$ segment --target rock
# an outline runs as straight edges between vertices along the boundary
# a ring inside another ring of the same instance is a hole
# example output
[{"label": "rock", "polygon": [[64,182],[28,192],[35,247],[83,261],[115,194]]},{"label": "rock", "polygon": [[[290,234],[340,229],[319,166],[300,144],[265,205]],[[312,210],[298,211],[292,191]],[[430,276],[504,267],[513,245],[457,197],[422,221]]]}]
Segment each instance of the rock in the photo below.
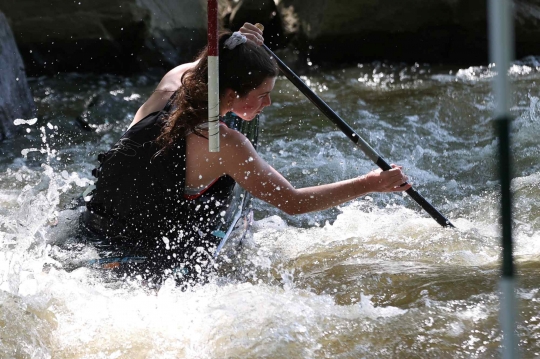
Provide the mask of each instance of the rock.
[{"label": "rock", "polygon": [[515,10],[515,36],[516,58],[519,59],[529,55],[540,55],[540,43],[539,39],[540,35],[540,0],[514,0]]},{"label": "rock", "polygon": [[14,124],[14,119],[29,119],[35,117],[35,105],[27,83],[25,69],[11,30],[7,20],[3,13],[0,12],[0,114],[0,141],[13,136],[17,133],[17,128]]},{"label": "rock", "polygon": [[[380,1],[364,0],[280,0],[279,7],[294,12],[293,20],[298,22],[294,44],[314,61],[345,62],[363,62],[377,60],[442,63],[488,63],[487,18],[487,1],[451,0]],[[540,30],[537,25],[540,14],[538,10],[538,0],[522,0],[517,3],[516,28],[516,58],[540,53]]]},{"label": "rock", "polygon": [[[282,53],[307,68],[308,59],[315,65],[326,62],[335,63],[349,63],[385,60],[402,62],[459,63],[471,64],[488,63],[487,23],[487,1],[449,0],[374,1],[370,0],[219,0],[223,23],[235,31],[245,22],[259,22],[265,25],[266,42],[273,50],[289,46]],[[206,43],[206,0],[49,0],[45,3],[41,0],[2,1],[2,9],[10,21],[29,75],[36,76],[61,72],[106,72],[125,74],[158,68],[162,71],[192,59]],[[540,0],[515,0],[516,20],[516,58],[540,54]]]},{"label": "rock", "polygon": [[144,46],[139,55],[139,61],[144,64],[143,69],[150,67],[160,67],[168,69],[185,62],[191,61],[207,43],[207,25],[206,0],[136,0],[137,5],[147,13],[147,19],[145,23],[147,27],[144,39]]},{"label": "rock", "polygon": [[230,14],[222,15],[225,19],[224,26],[234,31],[238,30],[245,22],[256,23],[261,23],[264,27],[265,43],[272,48],[277,48],[283,46],[285,42],[281,18],[274,0],[240,0],[236,2],[229,1],[230,5]]},{"label": "rock", "polygon": [[35,76],[60,72],[96,72],[129,73],[155,67],[170,68],[182,62],[191,60],[206,42],[206,0],[78,0],[74,1],[50,0],[45,4],[39,0],[6,1],[2,5],[3,11],[10,20],[29,74]]}]

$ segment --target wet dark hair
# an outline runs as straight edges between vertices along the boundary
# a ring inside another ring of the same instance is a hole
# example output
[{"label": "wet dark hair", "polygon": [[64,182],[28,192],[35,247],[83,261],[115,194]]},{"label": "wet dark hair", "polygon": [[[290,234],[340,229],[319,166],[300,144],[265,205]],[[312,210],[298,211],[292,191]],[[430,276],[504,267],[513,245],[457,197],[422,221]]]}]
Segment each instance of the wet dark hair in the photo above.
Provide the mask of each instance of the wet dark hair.
[{"label": "wet dark hair", "polygon": [[[182,76],[181,81],[182,85],[176,93],[173,102],[174,111],[166,118],[162,132],[156,141],[165,150],[174,144],[177,139],[183,137],[192,132],[201,135],[197,127],[208,120],[208,50],[206,46],[197,57],[198,62],[195,67],[186,71]],[[268,78],[277,76],[279,71],[276,61],[261,47],[249,41],[239,45],[231,50],[224,47],[224,42],[231,36],[230,32],[220,34],[219,43],[219,88],[220,94],[224,94],[226,89],[233,89],[241,98],[260,85]]]}]

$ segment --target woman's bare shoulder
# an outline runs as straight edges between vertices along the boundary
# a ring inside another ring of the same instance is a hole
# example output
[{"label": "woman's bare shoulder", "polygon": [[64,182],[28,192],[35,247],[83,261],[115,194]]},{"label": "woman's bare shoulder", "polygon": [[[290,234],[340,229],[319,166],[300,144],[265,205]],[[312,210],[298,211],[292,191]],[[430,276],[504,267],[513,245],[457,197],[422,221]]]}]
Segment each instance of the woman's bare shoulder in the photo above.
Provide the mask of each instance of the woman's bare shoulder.
[{"label": "woman's bare shoulder", "polygon": [[239,147],[252,147],[250,142],[245,135],[238,131],[230,128],[224,125],[220,125],[220,142],[226,147],[238,148]]},{"label": "woman's bare shoulder", "polygon": [[188,70],[194,67],[198,63],[196,62],[186,63],[178,66],[167,72],[161,80],[156,89],[156,91],[176,91],[181,85],[181,78],[183,74]]},{"label": "woman's bare shoulder", "polygon": [[[238,147],[243,146],[250,143],[249,141],[243,134],[236,130],[232,129],[221,123],[219,128],[220,140],[220,147],[225,149],[229,148],[234,148]],[[199,142],[207,142],[207,130],[205,127],[201,132],[202,136],[194,133],[188,135],[188,139]]]},{"label": "woman's bare shoulder", "polygon": [[193,154],[197,153],[204,156],[209,159],[218,161],[220,164],[225,163],[230,164],[238,160],[254,156],[255,150],[249,140],[241,133],[224,125],[220,125],[220,152],[208,152],[208,134],[206,130],[202,131],[201,135],[193,134],[188,135],[188,151]]}]

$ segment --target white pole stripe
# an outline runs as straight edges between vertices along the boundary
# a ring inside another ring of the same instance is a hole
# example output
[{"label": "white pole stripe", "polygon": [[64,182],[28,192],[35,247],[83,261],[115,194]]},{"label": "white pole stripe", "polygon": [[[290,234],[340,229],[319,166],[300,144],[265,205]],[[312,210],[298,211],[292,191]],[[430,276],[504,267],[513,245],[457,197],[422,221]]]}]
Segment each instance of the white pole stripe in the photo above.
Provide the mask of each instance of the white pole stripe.
[{"label": "white pole stripe", "polygon": [[497,75],[494,79],[494,88],[496,103],[495,118],[509,117],[509,110],[510,106],[509,95],[510,91],[507,76],[507,72],[510,66],[510,63],[514,53],[513,38],[513,25],[511,8],[508,0],[490,0],[489,12],[490,14],[490,61],[495,64],[495,68]]},{"label": "white pole stripe", "polygon": [[208,56],[208,120],[209,150],[211,152],[220,152],[219,129],[219,65],[217,56]]}]

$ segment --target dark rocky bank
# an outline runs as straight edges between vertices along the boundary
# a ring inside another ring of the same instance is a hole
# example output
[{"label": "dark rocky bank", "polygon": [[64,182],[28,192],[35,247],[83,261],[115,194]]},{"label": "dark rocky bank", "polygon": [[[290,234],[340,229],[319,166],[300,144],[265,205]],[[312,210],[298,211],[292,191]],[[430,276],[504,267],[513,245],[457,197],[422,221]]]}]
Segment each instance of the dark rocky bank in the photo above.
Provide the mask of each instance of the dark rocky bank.
[{"label": "dark rocky bank", "polygon": [[[485,64],[488,60],[486,11],[486,0],[421,0],[405,1],[326,0],[220,0],[220,12],[224,26],[237,30],[245,21],[260,22],[264,25],[267,42],[274,50],[281,49],[285,60],[302,67],[308,58],[314,63],[327,63],[334,64],[383,60],[399,62],[420,62],[454,64]],[[153,68],[166,69],[193,58],[206,41],[206,0],[17,0],[0,0],[0,10],[4,12],[9,20],[29,75],[36,76],[61,72],[105,72],[123,74],[144,71]],[[540,54],[540,29],[537,24],[540,17],[540,0],[522,0],[515,3],[516,23],[516,58]]]}]

